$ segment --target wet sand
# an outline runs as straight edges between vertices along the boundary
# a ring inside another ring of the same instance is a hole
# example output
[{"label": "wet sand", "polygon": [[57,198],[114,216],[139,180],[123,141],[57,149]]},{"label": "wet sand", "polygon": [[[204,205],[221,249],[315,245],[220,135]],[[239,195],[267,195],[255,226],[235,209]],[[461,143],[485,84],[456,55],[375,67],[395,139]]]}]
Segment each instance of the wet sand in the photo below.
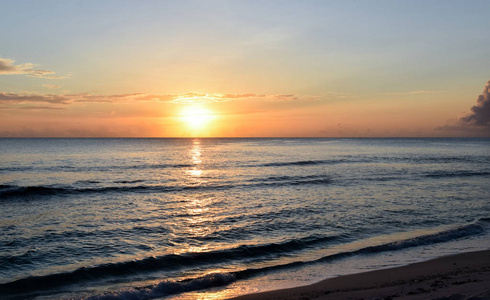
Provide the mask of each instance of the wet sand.
[{"label": "wet sand", "polygon": [[312,285],[301,287],[240,296],[233,299],[240,300],[305,299],[405,299],[474,300],[490,299],[490,250],[472,252],[448,256],[428,261],[395,268],[367,272],[328,279]]}]

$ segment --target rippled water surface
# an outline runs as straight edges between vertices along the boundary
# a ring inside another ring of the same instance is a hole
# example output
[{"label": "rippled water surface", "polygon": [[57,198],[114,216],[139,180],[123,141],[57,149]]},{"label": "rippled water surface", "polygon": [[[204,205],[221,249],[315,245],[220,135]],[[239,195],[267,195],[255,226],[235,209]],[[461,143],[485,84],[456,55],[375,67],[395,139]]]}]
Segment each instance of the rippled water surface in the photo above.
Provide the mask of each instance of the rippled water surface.
[{"label": "rippled water surface", "polygon": [[0,139],[0,297],[16,299],[32,298],[149,299],[168,297],[186,298],[223,297],[272,288],[302,284],[330,276],[372,268],[380,268],[451,253],[488,248],[490,231],[490,139]]}]

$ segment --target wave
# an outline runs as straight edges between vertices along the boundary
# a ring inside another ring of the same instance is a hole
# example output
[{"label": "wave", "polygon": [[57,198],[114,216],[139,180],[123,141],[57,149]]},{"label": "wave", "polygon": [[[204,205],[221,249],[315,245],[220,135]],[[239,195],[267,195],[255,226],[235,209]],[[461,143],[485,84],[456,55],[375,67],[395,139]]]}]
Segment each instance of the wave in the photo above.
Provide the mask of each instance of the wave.
[{"label": "wave", "polygon": [[461,238],[481,233],[485,230],[481,223],[489,223],[490,219],[484,218],[477,222],[434,234],[421,236],[414,238],[385,244],[376,246],[362,248],[351,252],[342,252],[335,254],[326,256],[313,261],[295,261],[290,263],[253,269],[254,268],[228,273],[220,273],[211,275],[211,279],[218,275],[219,280],[215,282],[211,281],[207,281],[208,285],[201,285],[202,278],[190,279],[186,283],[165,281],[153,287],[148,287],[144,290],[137,290],[121,292],[102,296],[95,296],[89,299],[97,300],[102,299],[128,299],[128,296],[137,296],[137,299],[151,299],[167,295],[225,285],[236,280],[246,279],[252,277],[268,272],[278,271],[284,269],[294,268],[306,265],[333,261],[345,258],[351,256],[400,250],[401,249],[419,246],[436,243],[446,242],[454,239]]},{"label": "wave", "polygon": [[4,198],[8,197],[28,195],[49,195],[60,194],[66,191],[66,189],[61,187],[47,186],[24,186],[4,185],[0,185],[0,196]]},{"label": "wave", "polygon": [[410,160],[415,162],[426,163],[456,163],[454,162],[461,163],[480,163],[485,160],[487,163],[489,158],[488,157],[476,156],[440,156],[442,157],[436,156],[438,157],[417,157],[412,159],[408,158],[405,160]]},{"label": "wave", "polygon": [[43,166],[18,166],[0,167],[0,173],[21,172],[37,172],[35,173],[44,172],[106,172],[114,170],[136,170],[157,169],[159,170],[177,168],[175,169],[184,168],[189,168],[193,166],[192,164],[147,164],[115,165],[107,165],[103,166],[99,165],[89,166],[63,165]]},{"label": "wave", "polygon": [[[3,269],[7,264],[15,267],[16,266],[27,263],[31,263],[32,261],[30,257],[33,252],[36,250],[32,249],[28,249],[21,254],[11,255],[0,255],[0,265]],[[8,243],[8,245],[12,245],[14,243],[10,242],[12,243]]]},{"label": "wave", "polygon": [[274,254],[289,253],[301,250],[318,244],[332,242],[338,240],[342,236],[309,236],[304,238],[289,240],[277,243],[253,245],[242,245],[234,248],[204,252],[191,252],[180,254],[170,254],[157,257],[148,257],[140,260],[124,261],[126,262],[104,264],[91,267],[83,267],[70,272],[59,273],[42,276],[33,276],[0,285],[0,295],[4,292],[11,292],[28,287],[34,290],[49,288],[50,289],[70,284],[87,281],[108,278],[114,278],[162,270],[172,270],[205,265],[209,265],[248,258],[258,258]]},{"label": "wave", "polygon": [[[128,184],[133,183],[141,183],[145,181],[143,180],[121,180],[117,181],[114,181],[114,183]],[[95,183],[97,183],[96,181]]]},{"label": "wave", "polygon": [[[290,256],[293,252],[303,250],[309,247],[320,245],[327,245],[340,240],[345,237],[339,236],[311,236],[299,239],[260,245],[242,245],[234,248],[204,252],[195,252],[179,254],[171,254],[158,257],[150,257],[140,260],[104,264],[91,267],[80,268],[70,272],[51,274],[43,276],[33,276],[6,283],[0,285],[0,295],[34,294],[39,291],[57,289],[67,285],[103,279],[118,278],[160,270],[170,271],[185,268],[203,266],[214,266],[237,260],[264,258],[269,258],[271,254],[275,253],[279,255]],[[217,273],[209,274],[203,277],[193,278],[182,281],[164,281],[156,285],[102,296],[95,296],[89,299],[126,299],[128,295],[138,296],[138,299],[149,299],[174,293],[178,293],[226,284],[235,280],[240,280],[256,276],[267,272],[271,272],[319,263],[330,262],[353,256],[374,254],[445,242],[480,234],[488,228],[490,223],[490,218],[481,218],[475,222],[440,232],[388,243],[360,248],[352,251],[339,252],[310,261],[297,261],[258,268],[250,268],[228,273]]]},{"label": "wave", "polygon": [[[0,246],[21,247],[28,247],[31,245],[35,245],[41,242],[57,243],[70,242],[76,243],[78,241],[90,239],[101,239],[108,240],[117,239],[122,236],[131,235],[160,234],[166,234],[171,230],[163,225],[151,226],[138,226],[130,226],[122,228],[115,228],[104,230],[93,229],[83,230],[68,230],[60,232],[45,232],[41,234],[23,238],[16,238],[16,240],[4,242],[0,241]],[[6,256],[0,255],[0,266],[6,260],[15,258],[15,256]],[[127,221],[128,225],[132,222],[129,218]],[[79,246],[73,246],[75,250]],[[29,249],[28,253],[33,252]],[[66,249],[70,249],[67,245]]]},{"label": "wave", "polygon": [[178,281],[164,281],[154,286],[150,286],[126,291],[116,292],[111,294],[101,295],[97,295],[86,298],[86,300],[105,300],[128,299],[151,299],[163,297],[169,295],[177,294],[181,293],[226,285],[237,280],[234,275],[229,273],[212,273],[198,278]]},{"label": "wave", "polygon": [[482,223],[489,223],[490,219],[482,218],[477,222],[437,233],[425,235],[405,240],[388,243],[383,245],[366,247],[355,252],[364,254],[369,253],[376,253],[380,252],[391,251],[408,248],[426,245],[446,242],[457,239],[472,236],[485,232],[485,225]]},{"label": "wave", "polygon": [[282,186],[310,184],[328,184],[334,181],[327,175],[307,175],[305,176],[273,176],[261,178],[254,178],[247,181],[255,184],[246,184],[242,186]]},{"label": "wave", "polygon": [[[466,163],[477,164],[490,162],[490,156],[483,156],[479,155],[475,156],[383,156],[371,155],[361,156],[363,155],[353,156],[345,155],[340,158],[334,159],[306,160],[288,161],[281,161],[253,164],[245,164],[240,167],[279,167],[329,165],[351,163],[361,163],[396,162],[406,162],[418,164],[451,163]],[[0,173],[33,172],[37,173],[62,172],[108,172],[122,170],[153,170],[192,168],[194,164],[182,163],[150,163],[124,164],[92,165],[76,165],[67,163],[62,165],[34,165],[6,166],[0,167]]]},{"label": "wave", "polygon": [[[174,192],[178,192],[190,190],[220,190],[241,187],[247,188],[254,187],[299,185],[314,184],[327,184],[332,182],[331,178],[325,175],[313,175],[311,176],[293,176],[271,177],[263,179],[258,178],[244,182],[237,182],[231,181],[220,184],[192,185],[183,186],[179,185],[129,185],[117,186],[95,187],[79,188],[67,185],[62,186],[60,185],[18,186],[14,185],[0,185],[0,198],[5,199],[10,198],[29,197],[74,194],[89,193],[106,193],[129,192],[147,192],[151,193]],[[126,183],[137,183],[138,181],[127,181]]]},{"label": "wave", "polygon": [[76,188],[68,186],[26,186],[4,185],[0,185],[0,195],[3,199],[11,197],[36,196],[57,195],[73,194],[82,193],[93,193],[114,192],[119,191],[124,192],[133,191],[144,190],[152,188],[151,186],[117,186],[111,187],[89,188]]},{"label": "wave", "polygon": [[463,177],[484,176],[489,176],[490,172],[486,171],[471,171],[459,170],[457,171],[436,171],[429,173],[425,175],[426,177],[437,178],[458,177]]},{"label": "wave", "polygon": [[480,163],[489,161],[490,157],[486,156],[416,156],[418,155],[410,156],[378,156],[367,156],[363,158],[367,159],[372,162],[382,161],[397,162],[406,162],[418,164],[430,164],[439,163],[437,164],[446,163]]},{"label": "wave", "polygon": [[[189,189],[199,189],[206,188],[206,186],[154,186],[150,185],[122,186],[93,187],[85,188],[78,188],[66,185],[64,186],[26,186],[4,185],[0,185],[0,197],[4,198],[35,196],[58,195],[92,193],[130,192],[166,192],[183,191]],[[223,188],[223,186],[207,186],[207,188]]]},{"label": "wave", "polygon": [[[76,182],[72,185],[51,185],[21,186],[5,184],[0,185],[0,201],[10,198],[22,198],[29,200],[39,196],[50,196],[71,194],[94,193],[125,193],[129,192],[138,193],[159,193],[174,192],[224,190],[236,188],[249,188],[272,187],[294,186],[303,185],[322,185],[334,183],[339,184],[345,184],[349,181],[334,180],[328,174],[316,174],[314,175],[292,176],[274,176],[258,177],[243,181],[221,181],[218,183],[211,183],[192,185],[146,185],[144,180],[122,180],[113,182],[120,185],[104,186],[96,186],[102,182],[94,181],[80,181]],[[439,170],[432,172],[417,174],[423,178],[438,178],[490,176],[490,171],[450,170]],[[404,177],[395,175],[388,175],[359,178],[349,182],[368,181],[388,181],[397,180]],[[318,164],[322,161],[298,161],[289,163],[273,163],[276,164],[288,165],[301,164]],[[80,186],[81,183],[85,184]],[[91,184],[87,186],[83,185]]]},{"label": "wave", "polygon": [[265,167],[273,167],[292,166],[306,166],[313,165],[330,164],[349,163],[354,162],[358,162],[356,161],[345,159],[336,159],[334,160],[309,160],[299,161],[281,162],[277,162],[267,163],[256,165],[254,166]]},{"label": "wave", "polygon": [[303,160],[297,161],[273,162],[255,165],[251,167],[259,166],[257,167],[271,167],[304,166],[325,165],[329,165],[347,163],[374,163],[387,161],[392,162],[407,162],[420,164],[435,163],[474,163],[489,162],[490,157],[486,156],[412,156],[408,157],[386,156],[367,156],[355,157],[344,156],[344,158],[321,160]]},{"label": "wave", "polygon": [[476,222],[433,234],[424,235],[413,238],[374,246],[370,246],[351,251],[341,252],[334,254],[325,256],[315,260],[309,261],[294,261],[286,264],[282,264],[260,268],[252,269],[247,269],[233,273],[238,280],[253,277],[265,272],[277,271],[309,265],[313,264],[329,262],[357,255],[366,255],[399,250],[421,246],[446,242],[483,233],[490,223],[490,218],[481,218]]}]

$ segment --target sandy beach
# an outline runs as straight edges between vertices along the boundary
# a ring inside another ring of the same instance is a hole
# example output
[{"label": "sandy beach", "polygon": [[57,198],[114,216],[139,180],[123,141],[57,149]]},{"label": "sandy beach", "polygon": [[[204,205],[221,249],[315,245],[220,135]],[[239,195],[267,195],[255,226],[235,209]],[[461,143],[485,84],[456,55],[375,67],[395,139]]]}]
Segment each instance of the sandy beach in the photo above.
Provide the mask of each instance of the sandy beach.
[{"label": "sandy beach", "polygon": [[471,252],[449,256],[401,267],[367,272],[328,279],[312,285],[301,287],[260,293],[241,296],[233,299],[240,300],[303,299],[422,299],[473,300],[490,299],[490,250]]}]

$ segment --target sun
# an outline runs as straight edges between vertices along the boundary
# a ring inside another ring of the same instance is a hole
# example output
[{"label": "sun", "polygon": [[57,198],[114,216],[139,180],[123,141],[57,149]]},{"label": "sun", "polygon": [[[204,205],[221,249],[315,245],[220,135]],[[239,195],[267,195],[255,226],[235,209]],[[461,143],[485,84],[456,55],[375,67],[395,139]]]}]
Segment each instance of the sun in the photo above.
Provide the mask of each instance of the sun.
[{"label": "sun", "polygon": [[206,128],[209,124],[215,117],[212,111],[208,109],[201,106],[188,106],[181,111],[180,118],[190,129],[195,131],[198,130],[202,130]]}]

